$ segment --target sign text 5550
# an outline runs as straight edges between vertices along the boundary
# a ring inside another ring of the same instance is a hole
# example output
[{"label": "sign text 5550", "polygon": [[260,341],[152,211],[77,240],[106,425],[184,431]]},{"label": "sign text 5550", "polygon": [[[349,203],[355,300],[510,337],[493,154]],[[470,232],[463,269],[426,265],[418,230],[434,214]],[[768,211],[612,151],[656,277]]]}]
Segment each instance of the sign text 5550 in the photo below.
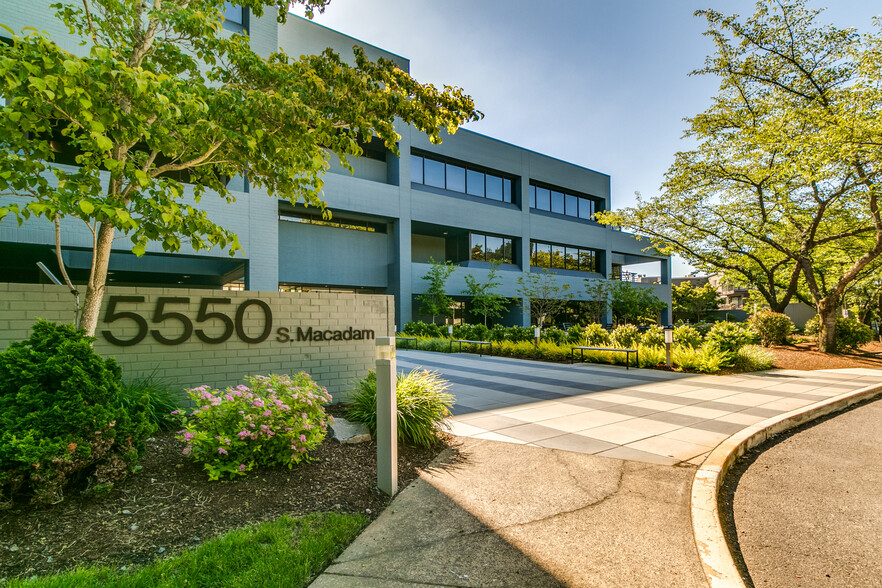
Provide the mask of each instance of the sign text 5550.
[{"label": "sign text 5550", "polygon": [[[225,342],[235,333],[241,341],[254,344],[260,343],[267,339],[272,331],[272,310],[266,302],[258,299],[246,299],[236,307],[234,319],[217,309],[231,308],[233,300],[227,298],[201,298],[195,322],[200,323],[213,319],[220,321],[224,330],[218,335],[209,335],[199,328],[194,329],[194,321],[187,315],[168,308],[182,305],[189,306],[190,297],[158,297],[149,320],[149,324],[158,325],[168,321],[179,323],[183,328],[183,332],[176,337],[170,338],[163,335],[158,328],[149,329],[148,318],[132,310],[119,310],[120,306],[145,302],[145,296],[110,296],[102,321],[109,324],[121,319],[130,319],[138,326],[138,332],[133,338],[121,339],[112,334],[111,330],[103,330],[102,335],[109,343],[120,346],[130,346],[138,344],[145,339],[148,333],[158,342],[165,345],[179,345],[189,340],[194,333],[201,342],[209,344],[217,344]],[[256,336],[251,336],[246,332],[244,324],[246,310],[252,306],[261,309],[264,319],[262,332]]]}]

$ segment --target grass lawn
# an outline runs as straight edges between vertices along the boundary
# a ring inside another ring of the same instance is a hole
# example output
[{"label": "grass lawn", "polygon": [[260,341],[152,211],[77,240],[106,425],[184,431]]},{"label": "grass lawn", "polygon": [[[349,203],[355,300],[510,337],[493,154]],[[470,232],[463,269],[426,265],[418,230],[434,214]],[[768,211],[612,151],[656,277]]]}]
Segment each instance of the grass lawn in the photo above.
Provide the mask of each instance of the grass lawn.
[{"label": "grass lawn", "polygon": [[8,587],[114,587],[137,588],[173,586],[230,587],[280,587],[293,588],[305,586],[337,556],[367,524],[368,516],[334,513],[316,513],[298,518],[283,516],[274,521],[262,523],[230,532],[180,554],[132,571],[113,570],[105,567],[82,567],[69,572],[27,580],[10,580]]}]

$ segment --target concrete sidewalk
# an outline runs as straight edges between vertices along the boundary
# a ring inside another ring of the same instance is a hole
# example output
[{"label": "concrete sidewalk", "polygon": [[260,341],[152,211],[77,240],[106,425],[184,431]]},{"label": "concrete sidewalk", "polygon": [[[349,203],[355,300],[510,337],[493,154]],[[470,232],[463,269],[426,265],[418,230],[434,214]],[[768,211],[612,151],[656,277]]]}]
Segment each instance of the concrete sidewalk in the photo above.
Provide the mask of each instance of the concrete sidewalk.
[{"label": "concrete sidewalk", "polygon": [[457,452],[446,451],[421,478],[402,491],[382,515],[313,583],[312,587],[487,586],[533,587],[556,586],[660,586],[697,587],[706,585],[692,536],[688,495],[695,467],[677,467],[620,460],[540,447],[463,438]]},{"label": "concrete sidewalk", "polygon": [[713,377],[582,364],[572,366],[473,356],[401,352],[398,366],[437,369],[452,383],[457,402],[452,423],[459,445],[443,454],[405,490],[314,583],[313,587],[493,586],[688,587],[708,585],[697,548],[691,520],[691,486],[697,467],[720,441],[756,423],[882,382],[882,370],[784,371]]}]

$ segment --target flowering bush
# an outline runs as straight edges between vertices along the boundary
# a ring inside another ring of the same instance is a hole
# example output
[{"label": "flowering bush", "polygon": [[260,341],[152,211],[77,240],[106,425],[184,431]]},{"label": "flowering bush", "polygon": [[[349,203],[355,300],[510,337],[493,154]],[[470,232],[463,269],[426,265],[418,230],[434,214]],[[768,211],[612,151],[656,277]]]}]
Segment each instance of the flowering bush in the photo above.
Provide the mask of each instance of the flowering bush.
[{"label": "flowering bush", "polygon": [[191,399],[198,405],[189,416],[183,418],[184,427],[177,438],[186,444],[183,453],[204,464],[210,480],[216,480],[225,474],[232,478],[246,473],[256,466],[286,465],[290,467],[307,457],[307,451],[315,447],[324,439],[330,417],[325,413],[323,405],[331,401],[331,396],[314,382],[308,374],[302,372],[294,376],[278,375],[245,377],[247,384],[221,391],[212,389],[208,385],[188,390]]},{"label": "flowering bush", "polygon": [[712,327],[707,334],[706,339],[707,343],[713,342],[717,344],[721,351],[734,354],[739,349],[745,345],[753,343],[755,339],[755,335],[748,329],[746,324],[742,323],[728,322],[719,322]]}]

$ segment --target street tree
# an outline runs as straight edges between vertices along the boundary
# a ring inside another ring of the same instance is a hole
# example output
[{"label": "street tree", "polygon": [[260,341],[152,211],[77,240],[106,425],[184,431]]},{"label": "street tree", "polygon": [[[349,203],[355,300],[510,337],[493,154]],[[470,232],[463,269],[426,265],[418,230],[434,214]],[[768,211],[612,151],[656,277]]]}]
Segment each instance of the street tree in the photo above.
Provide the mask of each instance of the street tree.
[{"label": "street tree", "polygon": [[503,283],[498,274],[501,262],[495,260],[484,281],[480,281],[469,273],[464,277],[467,287],[462,293],[470,297],[470,304],[472,312],[483,316],[483,323],[485,327],[489,318],[500,319],[508,306],[508,299],[497,292],[498,287]]},{"label": "street tree", "polygon": [[675,319],[679,319],[700,321],[711,312],[717,310],[719,306],[719,299],[716,289],[709,283],[696,288],[689,281],[681,284],[672,286],[672,311]]},{"label": "street tree", "polygon": [[[658,196],[638,203],[634,208],[603,216],[603,221],[632,228],[669,253],[680,253],[706,270],[742,274],[766,298],[772,310],[781,311],[804,283],[821,319],[819,349],[834,349],[835,317],[845,291],[882,252],[882,216],[879,209],[882,167],[882,35],[877,31],[864,34],[819,23],[819,11],[807,9],[803,0],[758,2],[755,14],[745,21],[707,9],[695,13],[706,18],[717,50],[695,74],[718,76],[721,89],[708,110],[688,120],[687,134],[698,147],[677,154]],[[848,250],[852,262],[840,264],[834,275],[827,260],[834,252]]]},{"label": "street tree", "polygon": [[[397,154],[396,120],[415,126],[438,143],[442,131],[454,132],[460,124],[480,117],[470,97],[456,88],[420,84],[389,60],[371,61],[356,47],[351,64],[332,51],[295,58],[280,50],[265,57],[252,51],[247,35],[222,32],[224,0],[203,0],[197,4],[172,0],[130,1],[84,0],[56,5],[56,15],[84,44],[79,53],[66,52],[36,26],[20,35],[4,26],[12,42],[0,45],[0,93],[5,100],[0,119],[0,196],[17,196],[0,203],[0,218],[9,215],[20,222],[34,215],[56,223],[67,216],[82,220],[92,233],[92,263],[83,304],[82,327],[94,335],[104,292],[112,243],[119,236],[130,239],[133,253],[143,256],[149,243],[157,243],[166,251],[177,252],[186,244],[196,250],[218,247],[234,254],[242,248],[235,234],[212,221],[200,204],[204,197],[232,203],[234,197],[225,184],[231,176],[246,175],[250,184],[274,197],[317,207],[330,217],[320,195],[331,155],[352,171],[347,157],[362,155],[362,145],[376,137]],[[242,0],[255,18],[274,10],[282,23],[286,18],[290,0]],[[330,0],[294,0],[306,8],[307,16],[324,9]],[[55,165],[57,149],[76,154],[73,168]]]},{"label": "street tree", "polygon": [[649,287],[636,285],[629,282],[618,281],[611,284],[609,305],[615,324],[658,324],[659,314],[667,308],[667,304],[655,295]]},{"label": "street tree", "polygon": [[538,271],[531,271],[522,275],[517,278],[518,287],[517,292],[521,299],[521,304],[525,311],[530,313],[531,317],[535,322],[536,326],[544,327],[547,320],[564,311],[569,303],[574,297],[574,293],[570,291],[570,284],[558,284],[555,272],[541,267]]},{"label": "street tree", "polygon": [[422,304],[420,311],[425,314],[432,316],[432,323],[435,324],[436,317],[448,318],[452,316],[455,300],[446,294],[446,282],[456,267],[449,260],[444,262],[437,262],[430,257],[430,268],[421,279],[426,280],[429,284],[426,292],[417,296],[417,300]]}]

